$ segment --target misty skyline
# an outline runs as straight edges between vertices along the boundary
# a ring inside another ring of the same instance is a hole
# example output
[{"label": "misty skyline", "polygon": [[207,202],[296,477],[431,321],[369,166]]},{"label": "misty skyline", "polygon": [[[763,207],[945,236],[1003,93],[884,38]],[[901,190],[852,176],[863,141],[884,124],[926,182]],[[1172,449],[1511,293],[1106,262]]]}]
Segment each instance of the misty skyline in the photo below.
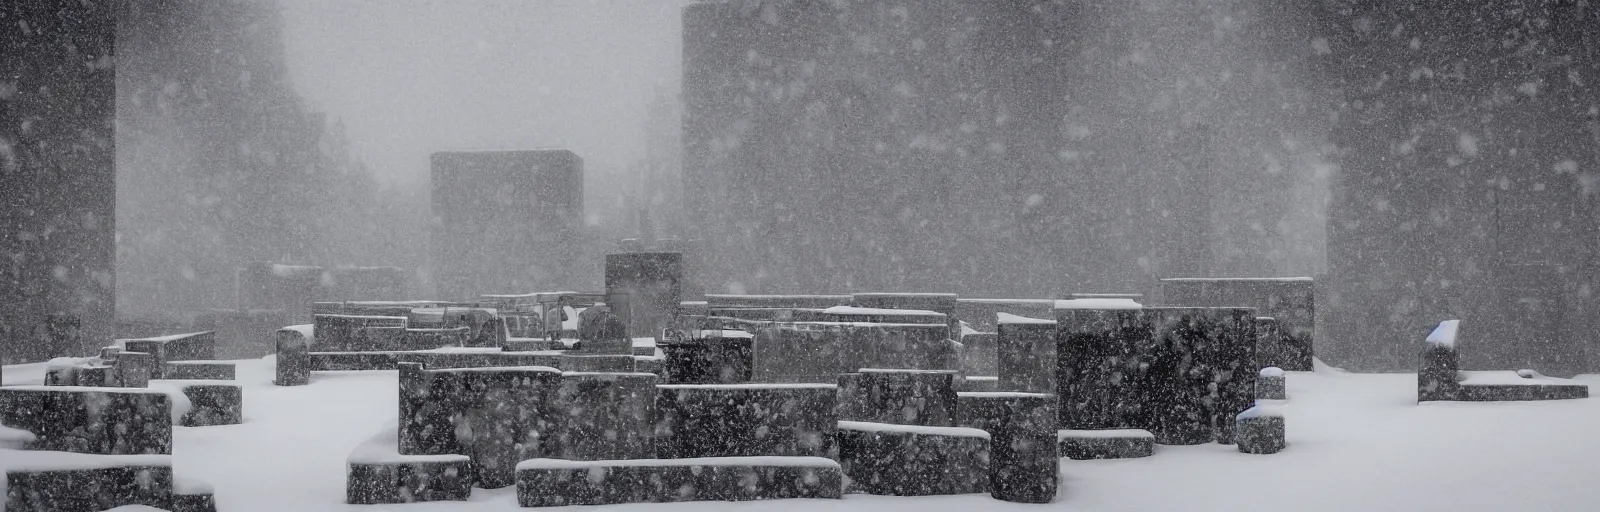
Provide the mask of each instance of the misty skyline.
[{"label": "misty skyline", "polygon": [[361,0],[342,1],[284,0],[285,43],[291,78],[296,89],[317,109],[345,122],[353,154],[381,181],[411,188],[426,188],[430,152],[452,150],[564,148],[573,150],[585,159],[587,186],[605,187],[630,164],[645,157],[647,107],[658,87],[676,93],[680,72],[680,9],[688,0],[519,1]]}]

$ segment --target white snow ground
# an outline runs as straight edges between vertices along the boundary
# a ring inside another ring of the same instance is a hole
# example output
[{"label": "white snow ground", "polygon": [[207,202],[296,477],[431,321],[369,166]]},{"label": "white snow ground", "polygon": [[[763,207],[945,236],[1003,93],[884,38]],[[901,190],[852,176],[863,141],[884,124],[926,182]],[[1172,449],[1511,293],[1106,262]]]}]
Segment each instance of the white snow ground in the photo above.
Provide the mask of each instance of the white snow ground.
[{"label": "white snow ground", "polygon": [[[1360,511],[1595,510],[1600,507],[1600,433],[1600,399],[1524,403],[1415,403],[1415,377],[1411,374],[1353,374],[1325,370],[1287,375],[1290,399],[1285,405],[1289,447],[1276,455],[1245,455],[1228,446],[1157,447],[1153,457],[1126,460],[1062,462],[1062,485],[1056,502],[1048,506],[1002,503],[982,495],[907,498],[851,495],[842,500],[791,500],[719,503],[638,504],[565,508],[556,510],[768,512],[801,511],[919,512],[1011,510],[1132,511]],[[244,425],[175,429],[174,465],[179,476],[197,478],[214,485],[220,511],[517,511],[514,488],[473,492],[472,501],[392,505],[343,505],[346,457],[378,429],[396,420],[396,372],[315,372],[310,386],[280,387],[271,386],[272,359],[239,362],[239,382],[245,385]],[[43,364],[6,366],[5,384],[39,384],[43,376]],[[1581,376],[1578,380],[1600,388],[1600,376]]]}]

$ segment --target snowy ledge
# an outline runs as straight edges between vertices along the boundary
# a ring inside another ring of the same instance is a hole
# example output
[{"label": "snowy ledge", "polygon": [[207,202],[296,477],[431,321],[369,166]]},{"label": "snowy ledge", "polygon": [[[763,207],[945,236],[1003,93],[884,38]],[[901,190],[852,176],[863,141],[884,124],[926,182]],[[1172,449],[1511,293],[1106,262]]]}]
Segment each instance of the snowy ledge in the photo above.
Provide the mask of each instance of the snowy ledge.
[{"label": "snowy ledge", "polygon": [[1267,367],[1260,370],[1259,376],[1264,377],[1285,377],[1285,371],[1278,367]]},{"label": "snowy ledge", "polygon": [[1117,429],[1095,430],[1076,430],[1064,429],[1057,432],[1057,440],[1074,439],[1108,439],[1121,438],[1154,439],[1153,434],[1147,430],[1139,429]]},{"label": "snowy ledge", "polygon": [[833,306],[820,311],[825,314],[846,315],[879,316],[919,316],[942,317],[947,316],[942,313],[925,310],[903,309],[873,308],[850,306]]},{"label": "snowy ledge", "polygon": [[882,373],[905,374],[957,374],[958,370],[937,370],[915,369],[872,368],[861,368],[854,372],[850,373]]},{"label": "snowy ledge", "polygon": [[[729,329],[716,329],[714,330],[700,330],[695,334],[699,338],[730,338],[753,339],[754,335],[746,331]],[[644,346],[654,346],[653,340],[650,344]],[[636,346],[641,346],[636,343]]]},{"label": "snowy ledge", "polygon": [[1458,371],[1459,381],[1462,385],[1532,386],[1553,385],[1582,385],[1584,384],[1575,380],[1545,376],[1530,370],[1509,371],[1500,370],[1496,371]]},{"label": "snowy ledge", "polygon": [[1055,302],[1054,309],[1083,310],[1135,310],[1145,307],[1135,300],[1119,298],[1085,298],[1083,299],[1075,299],[1059,300]]},{"label": "snowy ledge", "polygon": [[176,334],[156,337],[140,338],[132,338],[118,339],[114,341],[112,346],[120,347],[124,347],[124,343],[128,341],[168,342],[213,332],[214,331],[199,331],[190,333]]},{"label": "snowy ledge", "polygon": [[990,439],[990,434],[982,429],[963,427],[949,427],[906,425],[853,421],[838,421],[837,430],[848,431],[883,433],[901,433],[936,436],[955,437],[962,437]]},{"label": "snowy ledge", "polygon": [[454,373],[488,372],[505,371],[535,371],[555,373],[561,373],[559,369],[548,366],[505,366],[501,367],[480,367],[458,368],[425,369],[425,371],[437,373],[443,373],[447,372]]},{"label": "snowy ledge", "polygon": [[837,389],[837,384],[817,383],[744,383],[742,384],[666,384],[656,385],[660,389],[689,390],[704,389],[709,390],[726,389]]},{"label": "snowy ledge", "polygon": [[997,323],[1002,324],[1037,324],[1041,325],[1048,324],[1056,324],[1054,320],[1039,319],[1002,312],[997,313],[997,314]]},{"label": "snowy ledge", "polygon": [[531,459],[520,462],[517,466],[516,470],[565,469],[593,469],[611,467],[682,467],[705,466],[770,467],[790,467],[839,468],[839,462],[827,458],[819,457],[785,456],[742,456],[740,457],[715,457],[672,459],[639,459],[617,460],[583,461],[560,459]]},{"label": "snowy ledge", "polygon": [[1258,402],[1256,405],[1238,414],[1235,419],[1268,418],[1274,417],[1281,418],[1285,416],[1282,405]]}]

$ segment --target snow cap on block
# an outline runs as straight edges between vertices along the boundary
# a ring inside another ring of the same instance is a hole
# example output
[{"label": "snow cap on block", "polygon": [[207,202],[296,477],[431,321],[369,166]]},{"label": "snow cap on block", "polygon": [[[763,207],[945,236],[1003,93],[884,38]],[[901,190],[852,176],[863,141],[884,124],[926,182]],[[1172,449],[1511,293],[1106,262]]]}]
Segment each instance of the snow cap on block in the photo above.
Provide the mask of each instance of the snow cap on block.
[{"label": "snow cap on block", "polygon": [[1103,310],[1140,309],[1144,306],[1133,299],[1119,298],[1085,298],[1077,299],[1057,300],[1054,305],[1054,309],[1080,309]]},{"label": "snow cap on block", "polygon": [[1260,370],[1259,376],[1264,377],[1283,377],[1285,373],[1280,367],[1267,367]]},{"label": "snow cap on block", "polygon": [[1460,320],[1446,320],[1439,323],[1437,327],[1429,334],[1425,341],[1431,345],[1453,348],[1455,346],[1459,324]]},{"label": "snow cap on block", "polygon": [[1281,406],[1264,404],[1258,404],[1238,414],[1237,419],[1284,417]]}]

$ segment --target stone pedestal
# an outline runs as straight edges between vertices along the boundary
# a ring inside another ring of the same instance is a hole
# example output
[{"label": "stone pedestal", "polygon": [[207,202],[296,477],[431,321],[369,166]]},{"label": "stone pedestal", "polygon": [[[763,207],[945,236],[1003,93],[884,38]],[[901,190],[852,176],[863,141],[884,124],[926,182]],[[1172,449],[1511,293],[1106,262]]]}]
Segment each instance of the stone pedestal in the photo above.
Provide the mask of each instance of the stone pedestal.
[{"label": "stone pedestal", "polygon": [[1260,371],[1257,378],[1255,397],[1259,400],[1286,400],[1286,378],[1284,370],[1274,367],[1267,367]]},{"label": "stone pedestal", "polygon": [[910,425],[939,426],[955,426],[958,415],[958,401],[955,386],[956,372],[931,370],[885,370],[865,369],[858,373],[841,374],[839,378],[839,416],[840,420]]},{"label": "stone pedestal", "polygon": [[1424,345],[1420,356],[1422,365],[1417,374],[1417,398],[1418,402],[1454,400],[1460,395],[1459,373],[1459,356],[1454,344],[1429,344]]},{"label": "stone pedestal", "polygon": [[276,351],[274,384],[281,386],[295,386],[308,384],[310,374],[309,345],[312,340],[307,336],[307,330],[294,328],[279,329],[275,334]]},{"label": "stone pedestal", "polygon": [[626,323],[628,332],[641,337],[660,338],[682,300],[683,254],[674,252],[636,252],[606,255],[605,272],[607,302]]},{"label": "stone pedestal", "polygon": [[1260,407],[1250,409],[1237,416],[1237,447],[1240,452],[1255,454],[1270,454],[1279,452],[1286,446],[1284,417],[1278,411]]},{"label": "stone pedestal", "polygon": [[1138,429],[1114,429],[1110,430],[1061,430],[1057,432],[1058,449],[1062,456],[1075,460],[1134,458],[1151,456],[1154,452],[1154,436],[1146,430]]},{"label": "stone pedestal", "polygon": [[397,429],[392,425],[378,433],[352,451],[348,459],[346,504],[392,504],[435,501],[466,501],[470,495],[475,478],[471,459],[464,455],[401,455],[397,449]]},{"label": "stone pedestal", "polygon": [[998,500],[1026,503],[1050,503],[1056,496],[1060,462],[1057,453],[1057,396],[1041,393],[995,392],[989,393],[967,392],[959,394],[959,426],[983,429],[990,434],[990,494]]},{"label": "stone pedestal", "polygon": [[1060,398],[1059,420],[1062,428],[1077,429],[1143,428],[1151,423],[1153,408],[1146,401],[1145,389],[1152,378],[1145,351],[1154,345],[1155,334],[1152,314],[1129,302],[1131,306],[1101,309],[1086,307],[1056,308],[1056,383]]}]

